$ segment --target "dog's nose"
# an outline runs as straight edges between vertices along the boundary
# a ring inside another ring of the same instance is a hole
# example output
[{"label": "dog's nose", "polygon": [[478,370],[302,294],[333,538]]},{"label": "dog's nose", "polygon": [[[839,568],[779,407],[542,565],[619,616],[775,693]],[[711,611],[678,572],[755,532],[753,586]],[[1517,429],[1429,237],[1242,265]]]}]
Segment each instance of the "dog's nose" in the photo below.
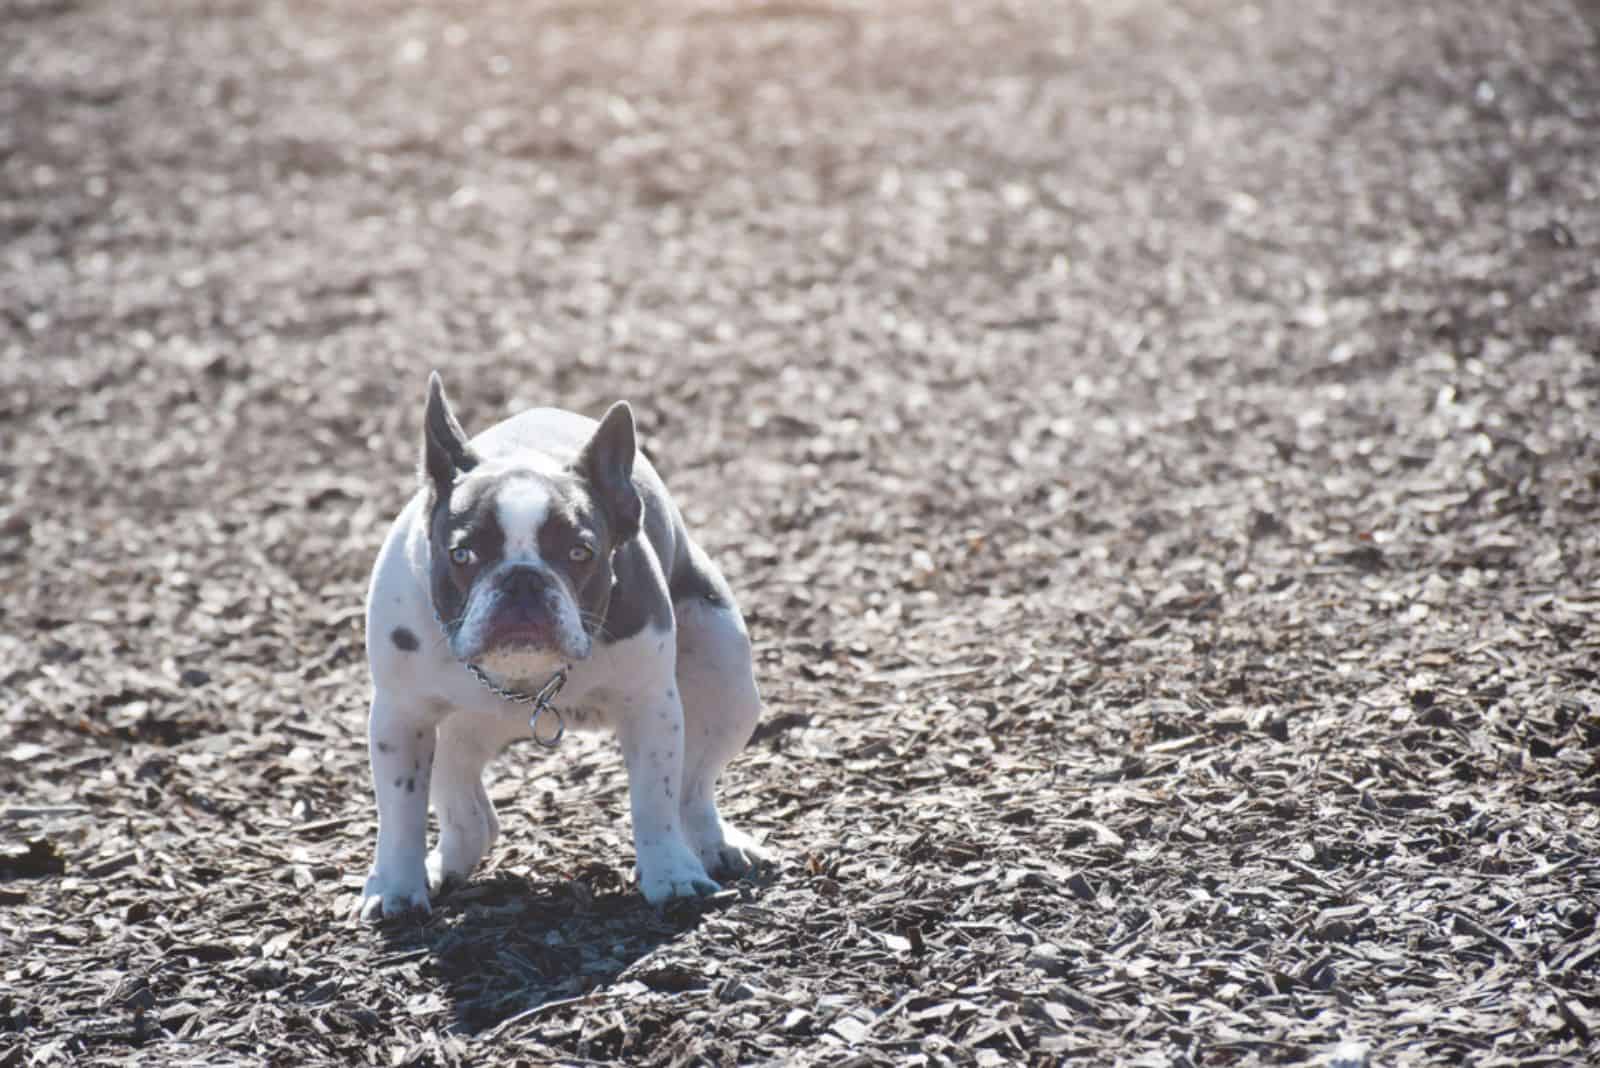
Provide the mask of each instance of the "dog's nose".
[{"label": "dog's nose", "polygon": [[532,600],[541,598],[548,585],[546,576],[538,569],[533,567],[519,566],[509,570],[501,580],[501,588],[504,594],[518,600]]}]

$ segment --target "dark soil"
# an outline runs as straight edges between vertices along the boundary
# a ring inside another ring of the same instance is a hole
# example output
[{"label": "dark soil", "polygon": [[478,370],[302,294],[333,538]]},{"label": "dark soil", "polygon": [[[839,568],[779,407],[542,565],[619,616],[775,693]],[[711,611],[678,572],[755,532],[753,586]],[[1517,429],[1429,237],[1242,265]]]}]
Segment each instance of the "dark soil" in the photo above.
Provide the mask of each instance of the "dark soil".
[{"label": "dark soil", "polygon": [[[1233,1064],[1328,1063],[1342,1041],[1382,1065],[1594,1063],[1600,995],[1600,17],[1557,0],[1345,0],[879,3],[0,0],[0,1067],[70,1064]],[[596,413],[617,396],[634,402],[649,450],[740,593],[757,641],[767,720],[724,784],[726,810],[780,852],[777,869],[701,905],[654,912],[635,894],[621,760],[602,740],[515,750],[491,771],[506,833],[476,881],[438,901],[431,921],[366,928],[348,921],[376,830],[364,749],[363,583],[385,527],[413,486],[425,373],[438,366],[471,427],[539,402]]]}]

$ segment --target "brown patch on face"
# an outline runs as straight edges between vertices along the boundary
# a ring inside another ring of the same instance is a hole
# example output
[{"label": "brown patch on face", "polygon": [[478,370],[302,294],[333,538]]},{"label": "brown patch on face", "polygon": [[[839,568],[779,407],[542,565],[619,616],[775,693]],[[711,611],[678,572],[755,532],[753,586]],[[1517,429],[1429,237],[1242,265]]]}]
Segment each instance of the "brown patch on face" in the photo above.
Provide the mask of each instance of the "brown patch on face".
[{"label": "brown patch on face", "polygon": [[612,553],[616,544],[604,517],[576,481],[555,488],[549,513],[538,533],[539,553],[547,568],[563,582],[577,603],[584,630],[593,636],[599,630],[606,616],[613,584]]},{"label": "brown patch on face", "polygon": [[[431,502],[429,527],[431,595],[435,612],[448,635],[453,637],[463,617],[473,581],[481,573],[497,564],[503,554],[505,540],[494,504],[495,494],[503,478],[486,478],[470,482],[458,492],[436,492]],[[469,550],[471,556],[464,564],[452,560],[452,551],[458,548]]]}]

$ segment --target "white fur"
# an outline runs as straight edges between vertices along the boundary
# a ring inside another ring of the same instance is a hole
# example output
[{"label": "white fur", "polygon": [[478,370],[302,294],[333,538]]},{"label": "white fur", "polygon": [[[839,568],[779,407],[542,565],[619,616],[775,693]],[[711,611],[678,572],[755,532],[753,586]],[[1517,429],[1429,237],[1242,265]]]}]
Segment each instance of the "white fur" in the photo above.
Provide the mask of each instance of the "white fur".
[{"label": "white fur", "polygon": [[504,556],[508,559],[529,563],[543,563],[538,542],[538,531],[548,517],[551,503],[548,488],[541,482],[528,477],[509,482],[498,495],[495,503],[498,521],[505,536]]},{"label": "white fur", "polygon": [[762,853],[753,840],[723,823],[715,806],[714,787],[728,761],[747,744],[760,715],[760,697],[751,668],[751,645],[743,621],[736,610],[698,600],[676,606],[679,688],[685,712],[685,756],[683,785],[678,802],[685,835],[708,870],[739,869]]},{"label": "white fur", "polygon": [[[369,748],[379,820],[376,854],[358,909],[367,920],[428,906],[429,892],[469,875],[499,835],[499,823],[482,783],[482,768],[511,741],[529,736],[528,708],[496,698],[473,677],[447,642],[431,610],[426,514],[419,498],[400,513],[379,555],[368,594],[368,654],[375,684],[369,724]],[[712,795],[722,767],[748,740],[759,709],[747,637],[736,609],[697,602],[679,607],[669,627],[644,629],[626,640],[584,648],[556,704],[571,729],[613,729],[620,740],[629,777],[634,839],[641,891],[651,903],[718,890],[707,870],[742,870],[764,854],[752,840],[721,823]],[[526,522],[538,513],[532,494],[497,503],[502,521]],[[425,835],[429,800],[441,824],[438,846],[427,853]],[[397,627],[412,631],[420,647],[404,652],[392,639]],[[537,536],[518,551],[524,561],[537,551]]]}]

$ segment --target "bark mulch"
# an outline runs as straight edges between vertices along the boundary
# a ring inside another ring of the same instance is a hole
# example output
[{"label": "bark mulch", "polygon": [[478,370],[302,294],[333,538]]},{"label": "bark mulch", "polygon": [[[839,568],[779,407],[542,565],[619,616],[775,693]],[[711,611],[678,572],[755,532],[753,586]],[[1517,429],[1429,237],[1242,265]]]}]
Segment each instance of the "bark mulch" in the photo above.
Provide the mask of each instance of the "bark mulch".
[{"label": "bark mulch", "polygon": [[[1600,443],[1600,19],[1578,3],[1487,0],[892,4],[0,0],[0,1068],[65,1064],[688,1064],[1557,1065],[1600,1059]],[[365,766],[361,597],[383,529],[412,487],[423,382],[439,366],[472,427],[536,402],[592,411],[631,398],[648,448],[741,595],[757,643],[767,718],[724,784],[727,813],[776,848],[778,865],[703,902],[652,911],[635,893],[621,761],[603,739],[516,749],[490,771],[506,832],[483,870],[421,921],[365,928],[348,920],[376,831]]]}]

